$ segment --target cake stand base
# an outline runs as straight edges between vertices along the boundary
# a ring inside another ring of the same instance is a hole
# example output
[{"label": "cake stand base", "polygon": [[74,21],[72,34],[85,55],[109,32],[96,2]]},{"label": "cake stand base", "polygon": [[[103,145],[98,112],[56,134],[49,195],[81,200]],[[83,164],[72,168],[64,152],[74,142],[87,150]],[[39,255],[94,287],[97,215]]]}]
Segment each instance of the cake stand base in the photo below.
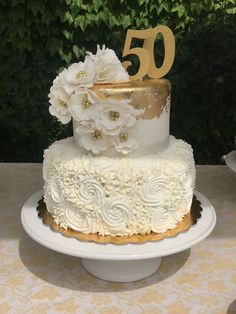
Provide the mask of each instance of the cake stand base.
[{"label": "cake stand base", "polygon": [[181,252],[190,248],[204,239],[211,233],[216,223],[216,215],[213,207],[207,198],[197,191],[194,192],[202,207],[201,217],[196,224],[184,232],[180,233],[176,236],[153,242],[148,242],[140,244],[128,244],[124,245],[102,244],[80,241],[74,238],[68,238],[57,232],[52,231],[48,226],[44,225],[38,216],[37,205],[42,196],[41,190],[30,197],[23,206],[21,214],[21,221],[24,228],[28,235],[37,242],[46,247],[55,251],[73,256],[80,257],[83,265],[86,270],[94,276],[104,280],[116,282],[129,282],[143,279],[151,275],[157,270],[160,265],[162,257]]},{"label": "cake stand base", "polygon": [[96,277],[103,280],[115,282],[130,282],[140,280],[146,278],[150,276],[157,271],[160,266],[161,262],[161,258],[159,256],[158,258],[146,259],[147,260],[116,261],[98,260],[82,258],[82,264],[85,269],[91,274]]}]

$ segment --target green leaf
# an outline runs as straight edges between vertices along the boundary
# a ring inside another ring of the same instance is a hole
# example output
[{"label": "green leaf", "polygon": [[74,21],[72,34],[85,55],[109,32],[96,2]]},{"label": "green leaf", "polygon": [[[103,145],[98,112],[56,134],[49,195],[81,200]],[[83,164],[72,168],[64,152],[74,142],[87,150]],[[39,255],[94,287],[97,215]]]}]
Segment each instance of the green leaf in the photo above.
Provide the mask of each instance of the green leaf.
[{"label": "green leaf", "polygon": [[177,12],[178,16],[181,17],[184,15],[185,15],[185,7],[182,5],[175,5],[172,9],[171,13],[172,12]]},{"label": "green leaf", "polygon": [[75,44],[72,48],[72,49],[74,53],[77,58],[78,59],[79,59],[80,53],[78,46],[75,46]]},{"label": "green leaf", "polygon": [[25,2],[25,0],[12,0],[11,3],[12,7],[13,7],[19,4],[24,4]]},{"label": "green leaf", "polygon": [[34,16],[35,16],[39,13],[43,14],[45,9],[45,3],[44,5],[43,1],[36,0],[32,1],[34,0],[28,0],[27,4],[27,8],[30,12],[31,10]]},{"label": "green leaf", "polygon": [[71,16],[70,12],[67,11],[64,16],[64,21],[68,21],[69,24],[73,24],[74,21],[72,15]]},{"label": "green leaf", "polygon": [[68,64],[71,62],[72,58],[72,52],[66,53],[64,53],[60,48],[59,52],[61,56],[61,57],[65,62],[66,60],[67,65]]},{"label": "green leaf", "polygon": [[88,15],[84,16],[82,15],[78,15],[80,16],[77,16],[74,23],[75,27],[79,27],[82,31],[85,31],[86,27],[89,25],[90,21],[90,18],[89,20]]},{"label": "green leaf", "polygon": [[142,19],[138,18],[136,18],[136,24],[138,28],[142,25],[143,21]]},{"label": "green leaf", "polygon": [[130,27],[131,23],[131,19],[129,15],[122,15],[121,17],[121,21],[124,28],[124,29],[128,28],[129,25]]},{"label": "green leaf", "polygon": [[96,13],[97,13],[102,5],[104,5],[104,1],[100,0],[97,0],[93,2],[94,9]]}]

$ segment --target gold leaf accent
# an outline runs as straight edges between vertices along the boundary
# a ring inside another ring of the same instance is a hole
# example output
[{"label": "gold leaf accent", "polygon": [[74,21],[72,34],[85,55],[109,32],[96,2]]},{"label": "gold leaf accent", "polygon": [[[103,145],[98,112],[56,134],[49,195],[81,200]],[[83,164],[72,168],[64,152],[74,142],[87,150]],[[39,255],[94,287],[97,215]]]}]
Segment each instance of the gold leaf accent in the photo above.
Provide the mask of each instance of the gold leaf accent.
[{"label": "gold leaf accent", "polygon": [[[137,109],[141,109],[144,111],[141,115],[143,119],[152,119],[155,117],[160,117],[165,110],[168,111],[170,110],[170,101],[167,101],[171,91],[169,81],[164,79],[152,79],[154,80],[134,81],[130,81],[125,83],[117,84],[96,84],[90,89],[95,92],[97,96],[103,100],[111,99],[112,100],[120,100],[129,99],[130,105]],[[103,95],[106,94],[106,96]],[[115,109],[118,110],[118,108]]]}]

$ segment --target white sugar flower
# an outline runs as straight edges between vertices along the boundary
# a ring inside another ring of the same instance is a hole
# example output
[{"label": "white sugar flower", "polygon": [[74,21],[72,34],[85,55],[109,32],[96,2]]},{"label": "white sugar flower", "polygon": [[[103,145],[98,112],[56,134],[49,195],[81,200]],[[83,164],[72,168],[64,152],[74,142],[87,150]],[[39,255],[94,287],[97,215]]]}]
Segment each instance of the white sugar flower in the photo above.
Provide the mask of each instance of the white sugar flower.
[{"label": "white sugar flower", "polygon": [[62,72],[60,76],[63,86],[66,92],[70,95],[78,88],[82,87],[86,87],[88,88],[93,86],[94,77],[95,73],[94,65],[92,59],[88,56],[87,55],[84,62],[74,63],[67,69]]},{"label": "white sugar flower", "polygon": [[50,88],[49,99],[49,103],[52,105],[49,107],[49,111],[51,115],[55,116],[64,124],[68,123],[71,119],[71,115],[68,110],[70,97],[69,96],[64,89],[61,83],[60,76],[56,76],[58,77],[54,80],[52,87]]},{"label": "white sugar flower", "polygon": [[95,124],[98,129],[102,130],[104,134],[111,135],[118,135],[122,127],[130,127],[134,125],[138,116],[143,112],[134,108],[129,104],[127,100],[111,100],[101,101],[98,106],[99,114],[95,118]]},{"label": "white sugar flower", "polygon": [[122,128],[120,132],[117,136],[114,137],[113,142],[114,146],[116,150],[117,151],[123,154],[127,154],[131,152],[139,147],[139,141],[137,129],[134,127],[130,127],[132,128]]},{"label": "white sugar flower", "polygon": [[93,91],[89,89],[83,88],[79,88],[71,97],[71,101],[70,105],[69,110],[71,114],[76,121],[88,121],[94,117],[96,115],[97,111],[97,105],[96,105],[99,101],[99,99]]},{"label": "white sugar flower", "polygon": [[99,154],[107,149],[109,145],[109,140],[108,136],[101,131],[97,129],[96,128],[92,123],[85,123],[84,125],[80,124],[82,125],[77,126],[76,131],[78,133],[79,143],[80,146],[88,150],[90,150],[95,154]]},{"label": "white sugar flower", "polygon": [[105,48],[104,44],[101,49],[99,45],[97,47],[97,51],[95,55],[90,52],[86,52],[90,56],[94,63],[95,71],[95,76],[94,81],[96,84],[105,83],[121,82],[125,82],[129,81],[129,76],[127,72],[123,67],[121,63],[115,53],[112,49]]}]

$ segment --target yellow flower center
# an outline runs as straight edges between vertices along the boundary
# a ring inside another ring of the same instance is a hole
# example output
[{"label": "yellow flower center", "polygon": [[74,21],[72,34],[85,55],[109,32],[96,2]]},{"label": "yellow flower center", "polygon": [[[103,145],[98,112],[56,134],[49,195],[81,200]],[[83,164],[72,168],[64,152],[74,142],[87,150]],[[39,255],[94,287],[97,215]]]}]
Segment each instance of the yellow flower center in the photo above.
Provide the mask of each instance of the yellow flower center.
[{"label": "yellow flower center", "polygon": [[95,138],[93,139],[97,139],[96,140],[101,138],[101,131],[96,129],[92,134],[92,136]]},{"label": "yellow flower center", "polygon": [[127,141],[128,139],[128,134],[126,133],[121,133],[119,137],[120,138],[120,142],[122,143]]},{"label": "yellow flower center", "polygon": [[114,111],[110,111],[109,115],[111,120],[115,121],[119,119],[120,115],[119,112]]},{"label": "yellow flower center", "polygon": [[76,79],[81,79],[79,78],[83,77],[87,76],[87,73],[86,72],[81,70],[82,71],[79,71],[76,75]]},{"label": "yellow flower center", "polygon": [[82,101],[82,108],[84,109],[88,109],[86,108],[90,107],[91,103],[88,99],[88,97],[85,97]]},{"label": "yellow flower center", "polygon": [[59,105],[65,108],[69,107],[68,106],[66,102],[60,99],[58,101]]}]

